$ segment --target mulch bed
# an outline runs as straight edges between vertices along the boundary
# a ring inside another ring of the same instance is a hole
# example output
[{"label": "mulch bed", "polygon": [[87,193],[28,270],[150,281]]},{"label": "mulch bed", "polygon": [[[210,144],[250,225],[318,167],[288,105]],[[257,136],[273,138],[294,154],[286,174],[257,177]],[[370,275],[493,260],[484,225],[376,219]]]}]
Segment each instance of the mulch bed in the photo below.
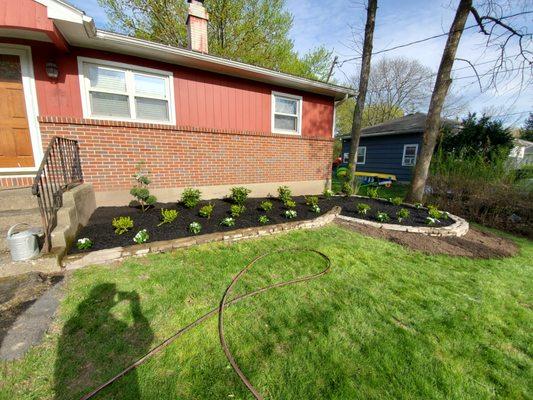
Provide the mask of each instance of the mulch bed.
[{"label": "mulch bed", "polygon": [[[205,234],[223,231],[231,231],[236,229],[259,226],[258,217],[267,214],[270,221],[267,225],[295,221],[313,219],[337,206],[341,206],[343,215],[376,221],[375,216],[377,211],[387,212],[391,218],[390,223],[399,223],[395,217],[397,210],[408,206],[395,206],[385,200],[362,199],[353,197],[348,198],[335,196],[329,199],[320,198],[319,205],[321,210],[319,214],[312,212],[306,204],[304,196],[298,196],[293,198],[297,205],[295,209],[297,217],[293,219],[288,219],[283,215],[285,208],[279,200],[274,198],[251,198],[246,201],[246,212],[235,220],[235,225],[231,227],[219,225],[222,219],[229,216],[231,203],[225,199],[218,199],[200,202],[195,208],[189,209],[178,203],[158,203],[143,214],[139,208],[129,206],[115,207],[100,207],[95,210],[88,223],[78,234],[76,239],[87,237],[93,241],[93,247],[88,250],[79,250],[74,244],[68,254],[85,252],[135,244],[133,238],[139,230],[146,229],[150,235],[149,242],[168,240],[184,237],[192,236],[188,229],[190,223],[195,221],[200,223],[202,227],[200,234]],[[134,228],[121,235],[115,234],[111,223],[112,219],[121,216],[130,216],[134,222]],[[400,225],[426,226],[427,211],[423,209],[409,208],[411,215]],[[160,212],[161,208],[178,210],[179,214],[178,218],[171,223],[157,226],[160,222]],[[214,205],[214,211],[210,219],[201,217],[197,214],[200,207],[210,203]],[[361,202],[371,205],[371,209],[366,216],[357,213],[357,205]],[[259,209],[259,204],[266,199],[273,203],[273,209],[267,213]],[[455,222],[449,219],[433,226],[446,226]]]}]

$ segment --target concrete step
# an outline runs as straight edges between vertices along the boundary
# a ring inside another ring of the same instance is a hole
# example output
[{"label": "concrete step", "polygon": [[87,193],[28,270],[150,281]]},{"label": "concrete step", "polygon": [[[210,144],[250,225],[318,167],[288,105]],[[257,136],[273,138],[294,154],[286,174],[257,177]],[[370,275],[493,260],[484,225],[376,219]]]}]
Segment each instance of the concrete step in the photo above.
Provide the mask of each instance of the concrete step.
[{"label": "concrete step", "polygon": [[0,211],[15,210],[24,210],[38,208],[37,198],[31,194],[31,188],[16,188],[14,189],[0,189]]},{"label": "concrete step", "polygon": [[30,224],[31,227],[42,227],[41,215],[38,208],[30,208],[32,209],[8,210],[0,211],[0,252],[7,252],[8,250],[6,238],[8,229],[15,224],[24,222]]}]

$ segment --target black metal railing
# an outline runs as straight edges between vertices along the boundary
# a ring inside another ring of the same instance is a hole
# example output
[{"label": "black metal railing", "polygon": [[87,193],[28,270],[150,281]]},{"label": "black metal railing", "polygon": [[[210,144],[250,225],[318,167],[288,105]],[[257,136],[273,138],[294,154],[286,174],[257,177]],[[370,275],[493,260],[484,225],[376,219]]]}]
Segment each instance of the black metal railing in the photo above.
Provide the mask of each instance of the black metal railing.
[{"label": "black metal railing", "polygon": [[67,190],[78,185],[83,182],[83,178],[79,150],[79,146],[77,141],[60,137],[54,137],[49,144],[33,183],[32,190],[33,195],[37,196],[42,219],[45,238],[44,242],[43,251],[49,252],[51,248],[51,233],[57,224],[57,212],[63,204],[63,193]]}]

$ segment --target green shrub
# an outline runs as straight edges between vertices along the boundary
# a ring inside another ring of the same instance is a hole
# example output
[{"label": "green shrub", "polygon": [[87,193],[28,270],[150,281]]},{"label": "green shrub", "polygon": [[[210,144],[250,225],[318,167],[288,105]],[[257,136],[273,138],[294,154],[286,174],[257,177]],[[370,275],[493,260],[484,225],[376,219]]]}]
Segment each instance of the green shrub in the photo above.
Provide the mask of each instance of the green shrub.
[{"label": "green shrub", "polygon": [[375,199],[379,198],[379,187],[368,187],[367,192],[368,197]]},{"label": "green shrub", "polygon": [[438,210],[436,206],[428,205],[428,215],[432,218],[438,220],[441,218],[442,218],[442,212],[439,210]]},{"label": "green shrub", "polygon": [[403,199],[400,197],[393,197],[395,198],[391,198],[390,201],[392,204],[398,206],[402,204],[403,203]]},{"label": "green shrub", "polygon": [[272,210],[273,206],[272,202],[268,201],[262,201],[260,204],[259,208],[266,212],[268,212]]},{"label": "green shrub", "polygon": [[329,189],[325,189],[323,192],[323,197],[327,199],[331,198],[334,194],[333,190]]},{"label": "green shrub", "polygon": [[414,205],[417,209],[421,209],[423,206],[423,204],[421,203],[415,203]]},{"label": "green shrub", "polygon": [[297,212],[294,210],[287,210],[284,212],[284,216],[289,219],[292,219],[297,217]]},{"label": "green shrub", "polygon": [[354,194],[354,189],[350,182],[344,182],[341,189],[342,193],[346,196],[350,196]]},{"label": "green shrub", "polygon": [[265,215],[261,215],[258,219],[259,223],[262,224],[266,224],[270,222],[269,218]]},{"label": "green shrub", "polygon": [[160,226],[164,224],[171,223],[177,218],[179,214],[177,210],[171,209],[161,209],[161,222],[156,226]]},{"label": "green shrub", "polygon": [[204,206],[200,208],[199,213],[200,216],[206,218],[210,218],[214,210],[214,205],[210,203],[210,204]]},{"label": "green shrub", "polygon": [[402,221],[410,216],[410,212],[408,209],[404,208],[401,208],[396,214],[398,221],[398,222],[402,222]]},{"label": "green shrub", "polygon": [[235,204],[230,207],[230,212],[231,216],[236,218],[240,216],[244,213],[246,209],[244,205],[239,205]]},{"label": "green shrub", "polygon": [[181,197],[181,201],[185,207],[189,208],[193,208],[198,204],[201,199],[201,194],[200,190],[192,188],[185,188],[183,192]]},{"label": "green shrub", "polygon": [[189,224],[189,228],[188,228],[190,232],[196,235],[197,234],[201,232],[202,227],[200,223],[196,222],[192,222]]},{"label": "green shrub", "polygon": [[93,242],[88,238],[81,238],[77,240],[76,245],[78,249],[83,250],[89,249],[92,248],[93,244]]},{"label": "green shrub", "polygon": [[316,205],[311,205],[310,208],[311,211],[318,214],[322,211],[321,210],[319,206],[315,204]]},{"label": "green shrub", "polygon": [[284,202],[284,206],[289,209],[297,208],[296,207],[296,202],[290,199]]},{"label": "green shrub", "polygon": [[358,213],[361,214],[366,215],[371,209],[371,208],[368,204],[364,203],[358,203],[357,206]]},{"label": "green shrub", "polygon": [[318,205],[319,201],[319,200],[318,196],[305,196],[306,204],[306,205],[311,206]]},{"label": "green shrub", "polygon": [[287,201],[292,199],[292,193],[288,186],[281,186],[277,188],[278,194],[278,198],[285,204]]},{"label": "green shrub", "polygon": [[156,197],[150,194],[148,187],[150,180],[148,176],[149,172],[144,169],[144,162],[139,162],[136,166],[136,172],[133,176],[136,182],[132,189],[131,187],[130,193],[139,203],[141,207],[142,212],[144,212],[152,205],[157,201]]},{"label": "green shrub", "polygon": [[376,215],[376,219],[380,222],[386,222],[390,221],[390,216],[385,212],[378,211],[378,212]]},{"label": "green shrub", "polygon": [[149,239],[149,235],[146,229],[142,229],[134,236],[133,241],[138,244],[145,243]]},{"label": "green shrub", "polygon": [[230,227],[235,225],[235,219],[231,217],[227,217],[221,220],[220,225],[226,226]]},{"label": "green shrub", "polygon": [[230,196],[231,199],[234,203],[239,205],[243,205],[251,192],[251,190],[244,187],[234,187],[230,189],[231,193]]},{"label": "green shrub", "polygon": [[119,235],[121,235],[126,232],[133,227],[133,221],[131,217],[117,217],[119,218],[114,218],[112,221],[112,225],[115,229],[115,233]]}]

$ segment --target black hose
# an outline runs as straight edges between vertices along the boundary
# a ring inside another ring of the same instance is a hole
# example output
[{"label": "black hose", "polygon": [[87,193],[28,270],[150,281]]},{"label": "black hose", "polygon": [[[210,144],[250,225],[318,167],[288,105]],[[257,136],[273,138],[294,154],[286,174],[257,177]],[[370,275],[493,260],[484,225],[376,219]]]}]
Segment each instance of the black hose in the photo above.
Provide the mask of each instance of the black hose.
[{"label": "black hose", "polygon": [[[218,313],[219,317],[218,331],[222,348],[229,362],[243,383],[256,399],[262,400],[263,398],[240,369],[229,349],[226,342],[224,334],[224,325],[223,312],[227,307],[244,299],[272,289],[312,280],[328,273],[331,268],[331,261],[328,256],[321,252],[313,249],[297,248],[273,251],[266,253],[255,258],[249,263],[234,277],[224,293],[219,306],[211,310],[194,321],[179,330],[152,349],[142,357],[113,377],[82,397],[81,400],[86,400],[92,398],[101,391],[146,361],[186,332]],[[227,298],[240,278],[258,261],[274,253],[282,253],[285,252],[306,252],[318,254],[326,261],[326,268],[317,273],[266,286],[257,290],[240,295],[228,301]]]}]

